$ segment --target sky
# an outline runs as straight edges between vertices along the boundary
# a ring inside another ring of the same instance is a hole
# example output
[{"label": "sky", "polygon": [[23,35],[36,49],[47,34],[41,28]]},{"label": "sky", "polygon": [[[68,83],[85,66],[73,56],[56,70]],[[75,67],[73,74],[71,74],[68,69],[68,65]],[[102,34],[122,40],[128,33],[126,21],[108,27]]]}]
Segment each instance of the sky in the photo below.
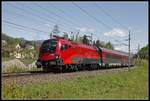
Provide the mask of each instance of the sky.
[{"label": "sky", "polygon": [[[20,37],[24,38],[28,40],[44,40],[49,38],[49,35],[55,25],[58,25],[60,31],[59,36],[63,35],[63,32],[68,32],[70,37],[72,31],[74,36],[79,30],[82,37],[84,34],[89,35],[93,34],[93,40],[99,39],[100,41],[109,42],[109,41],[114,44],[114,49],[128,52],[128,47],[120,43],[128,44],[127,37],[128,39],[129,30],[130,28],[131,42],[131,52],[133,53],[137,52],[138,44],[140,45],[140,48],[148,44],[148,2],[144,1],[136,2],[109,2],[73,2],[39,2],[6,2],[2,1],[2,32],[10,36],[20,38]],[[15,25],[21,25],[21,27]]]}]

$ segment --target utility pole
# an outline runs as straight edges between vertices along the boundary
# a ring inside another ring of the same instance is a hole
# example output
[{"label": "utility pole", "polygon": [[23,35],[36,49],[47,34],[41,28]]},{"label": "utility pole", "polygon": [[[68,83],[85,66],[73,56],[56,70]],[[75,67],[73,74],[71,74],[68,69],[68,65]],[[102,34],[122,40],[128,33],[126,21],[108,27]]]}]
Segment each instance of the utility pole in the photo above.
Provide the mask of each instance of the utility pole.
[{"label": "utility pole", "polygon": [[137,53],[138,57],[137,55],[138,61],[140,56],[139,55],[140,48],[140,44],[138,44],[138,52]]},{"label": "utility pole", "polygon": [[50,36],[50,40],[52,37],[53,33],[51,32],[49,36]]},{"label": "utility pole", "polygon": [[130,71],[130,28],[129,30],[129,36],[128,43],[129,41],[128,45],[129,43],[128,47],[129,51],[128,56],[128,60],[129,64],[128,65]]},{"label": "utility pole", "polygon": [[92,37],[93,33],[91,33],[91,46],[92,44]]},{"label": "utility pole", "polygon": [[140,44],[138,44],[138,48],[137,57],[138,64],[140,64],[140,53],[139,55],[140,48]]},{"label": "utility pole", "polygon": [[37,59],[39,54],[38,53],[38,47],[37,42],[38,44],[37,40],[38,42],[38,33],[36,33],[36,37],[35,44],[36,56]]}]

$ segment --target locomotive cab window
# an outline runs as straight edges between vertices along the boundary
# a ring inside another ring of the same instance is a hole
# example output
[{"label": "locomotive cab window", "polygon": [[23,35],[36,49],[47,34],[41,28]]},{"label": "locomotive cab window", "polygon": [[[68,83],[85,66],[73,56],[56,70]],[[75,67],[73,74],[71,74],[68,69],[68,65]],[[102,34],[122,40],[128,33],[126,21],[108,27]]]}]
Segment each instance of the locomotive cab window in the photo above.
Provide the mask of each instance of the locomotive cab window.
[{"label": "locomotive cab window", "polygon": [[55,39],[52,39],[44,41],[41,47],[43,53],[44,51],[44,53],[47,52],[52,52],[52,53],[56,51],[57,44],[57,40]]},{"label": "locomotive cab window", "polygon": [[71,47],[67,44],[63,44],[61,47],[61,50],[65,50]]}]

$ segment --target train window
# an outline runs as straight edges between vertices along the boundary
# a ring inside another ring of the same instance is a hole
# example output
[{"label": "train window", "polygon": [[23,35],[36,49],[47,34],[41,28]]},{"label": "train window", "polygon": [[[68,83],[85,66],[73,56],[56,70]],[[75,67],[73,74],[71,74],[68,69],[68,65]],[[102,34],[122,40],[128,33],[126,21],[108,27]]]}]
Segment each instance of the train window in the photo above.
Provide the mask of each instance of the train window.
[{"label": "train window", "polygon": [[41,52],[45,53],[46,52],[52,52],[56,51],[57,41],[56,39],[50,39],[52,40],[47,40],[42,43],[41,48]]},{"label": "train window", "polygon": [[66,43],[65,45],[65,49],[68,49],[69,47]]},{"label": "train window", "polygon": [[106,58],[111,59],[113,59],[115,61],[121,60],[121,57],[119,56],[114,55],[110,54],[106,54]]},{"label": "train window", "polygon": [[66,44],[64,44],[61,46],[61,50],[65,50],[69,48],[70,48],[70,46]]},{"label": "train window", "polygon": [[108,55],[107,53],[106,58],[111,58],[112,57],[109,53]]}]

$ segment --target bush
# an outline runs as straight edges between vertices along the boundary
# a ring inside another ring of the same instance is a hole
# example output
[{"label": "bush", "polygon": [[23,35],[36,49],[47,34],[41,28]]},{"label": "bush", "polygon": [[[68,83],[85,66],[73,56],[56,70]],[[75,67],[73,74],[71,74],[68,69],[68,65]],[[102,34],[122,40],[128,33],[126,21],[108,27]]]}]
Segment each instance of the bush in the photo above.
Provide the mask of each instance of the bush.
[{"label": "bush", "polygon": [[13,73],[22,72],[35,71],[42,71],[42,68],[33,67],[29,68],[23,68],[15,66],[10,67],[2,68],[2,73]]},{"label": "bush", "polygon": [[141,59],[148,59],[149,58],[149,54],[148,49],[149,49],[148,45],[142,48],[141,49],[138,53]]},{"label": "bush", "polygon": [[23,72],[28,70],[27,69],[15,66],[11,67],[7,67],[2,70],[2,72],[7,73],[19,72]]},{"label": "bush", "polygon": [[9,52],[10,51],[3,51],[2,53],[2,57],[10,57]]}]

